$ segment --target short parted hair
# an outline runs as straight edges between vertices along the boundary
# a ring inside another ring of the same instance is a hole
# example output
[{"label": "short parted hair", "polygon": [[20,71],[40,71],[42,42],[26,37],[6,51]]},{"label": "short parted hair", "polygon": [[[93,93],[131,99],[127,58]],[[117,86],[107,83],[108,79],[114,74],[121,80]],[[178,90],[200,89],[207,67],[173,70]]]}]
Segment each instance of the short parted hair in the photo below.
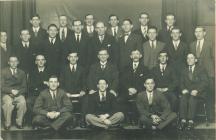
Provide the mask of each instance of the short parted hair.
[{"label": "short parted hair", "polygon": [[141,17],[143,15],[147,15],[148,19],[149,18],[149,14],[146,12],[141,12],[139,17]]},{"label": "short parted hair", "polygon": [[124,19],[123,19],[122,23],[126,21],[128,21],[132,26],[133,23],[131,19],[127,18],[126,18]]},{"label": "short parted hair", "polygon": [[9,61],[11,57],[12,59],[14,57],[15,59],[16,57],[18,61],[18,56],[13,54],[14,55],[10,55],[8,59]]},{"label": "short parted hair", "polygon": [[112,15],[109,15],[108,19],[109,17],[109,21],[111,17],[116,17],[117,19],[118,20],[119,20],[118,16],[114,14],[110,14]]},{"label": "short parted hair", "polygon": [[132,49],[130,54],[133,54],[131,53],[137,51],[141,53],[140,50],[139,50],[135,48],[136,49]]},{"label": "short parted hair", "polygon": [[151,26],[147,29],[149,30],[152,29],[156,30],[157,33],[158,30],[156,26]]},{"label": "short parted hair", "polygon": [[98,54],[102,51],[106,51],[109,56],[109,53],[107,49],[105,48],[101,48],[98,50]]},{"label": "short parted hair", "polygon": [[197,25],[195,28],[195,29],[200,28],[202,28],[204,32],[206,31],[205,27],[200,25]]},{"label": "short parted hair", "polygon": [[20,31],[20,35],[23,31],[28,31],[29,33],[29,30],[27,29],[21,29]]},{"label": "short parted hair", "polygon": [[165,53],[166,53],[168,57],[168,52],[166,50],[162,50],[160,51],[158,56],[160,56],[160,54]]},{"label": "short parted hair", "polygon": [[167,13],[165,16],[166,19],[168,15],[169,16],[173,16],[175,20],[175,14],[173,13]]},{"label": "short parted hair", "polygon": [[147,80],[151,79],[155,82],[153,74],[149,74],[145,77],[144,82],[145,84]]},{"label": "short parted hair", "polygon": [[78,19],[76,19],[72,21],[72,25],[74,25],[74,23],[78,21],[82,23],[80,24],[83,25],[83,24],[82,20]]},{"label": "short parted hair", "polygon": [[76,53],[78,57],[79,55],[78,51],[69,51],[67,56],[68,56],[73,53]]},{"label": "short parted hair", "polygon": [[181,33],[181,29],[179,27],[175,26],[171,29],[174,30],[179,30],[180,34]]},{"label": "short parted hair", "polygon": [[6,33],[7,35],[7,31],[5,30],[0,30],[0,33]]},{"label": "short parted hair", "polygon": [[91,15],[91,17],[92,15],[94,19],[94,15],[89,13],[90,14],[86,14],[85,17],[86,20],[86,17]]},{"label": "short parted hair", "polygon": [[60,17],[58,18],[62,17],[66,17],[67,19],[67,15],[63,14],[58,16]]},{"label": "short parted hair", "polygon": [[52,75],[49,77],[49,81],[51,78],[56,78],[57,80],[58,81],[59,81],[58,76],[54,75]]},{"label": "short parted hair", "polygon": [[190,52],[188,53],[187,53],[186,57],[191,54],[196,58],[194,59],[197,59],[196,55],[194,53]]},{"label": "short parted hair", "polygon": [[50,24],[48,27],[48,31],[51,27],[55,27],[57,30],[58,28],[56,24]]},{"label": "short parted hair", "polygon": [[31,16],[31,20],[32,19],[35,17],[37,17],[39,20],[40,18],[39,14],[33,14],[35,15]]},{"label": "short parted hair", "polygon": [[106,78],[102,77],[101,77],[97,79],[98,83],[97,81],[98,85],[100,80],[104,80],[106,83],[107,84],[108,84],[108,80]]}]

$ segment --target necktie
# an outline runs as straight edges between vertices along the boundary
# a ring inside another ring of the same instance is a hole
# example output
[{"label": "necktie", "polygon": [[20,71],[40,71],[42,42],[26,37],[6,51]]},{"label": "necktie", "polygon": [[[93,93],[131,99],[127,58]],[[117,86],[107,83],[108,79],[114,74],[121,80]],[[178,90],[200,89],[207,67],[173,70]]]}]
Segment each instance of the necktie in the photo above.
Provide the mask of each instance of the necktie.
[{"label": "necktie", "polygon": [[102,95],[101,101],[103,102],[106,101],[105,93],[104,92],[101,93]]},{"label": "necktie", "polygon": [[73,64],[72,67],[71,71],[74,72],[75,72],[75,66]]},{"label": "necktie", "polygon": [[63,42],[65,39],[65,32],[63,27],[62,32],[61,36],[62,34],[61,39]]},{"label": "necktie", "polygon": [[197,43],[196,51],[196,55],[199,59],[201,52],[201,45],[199,40]]},{"label": "necktie", "polygon": [[81,35],[77,34],[76,39],[77,43],[78,42],[80,41],[79,37],[80,38],[79,36]]},{"label": "necktie", "polygon": [[155,48],[155,46],[154,41],[151,41],[151,46],[154,50]]},{"label": "necktie", "polygon": [[124,39],[125,44],[126,43],[129,36],[129,34],[125,34]]},{"label": "necktie", "polygon": [[101,69],[104,70],[105,69],[105,65],[101,65]]},{"label": "necktie", "polygon": [[12,75],[15,75],[16,73],[16,69],[12,69]]},{"label": "necktie", "polygon": [[178,48],[177,42],[174,42],[174,47],[176,51]]},{"label": "necktie", "polygon": [[161,75],[163,76],[164,75],[165,67],[163,64],[161,67]]},{"label": "necktie", "polygon": [[25,48],[28,48],[28,46],[26,42],[24,45]]},{"label": "necktie", "polygon": [[137,67],[139,65],[136,64],[134,64],[133,69],[135,73],[137,69]]},{"label": "necktie", "polygon": [[34,36],[37,37],[38,33],[37,29],[34,29]]},{"label": "necktie", "polygon": [[103,44],[104,36],[99,36],[101,44],[102,42]]},{"label": "necktie", "polygon": [[114,30],[113,36],[116,37],[117,35],[117,31],[115,27],[114,29],[113,32]]},{"label": "necktie", "polygon": [[189,66],[189,74],[188,75],[190,80],[194,79],[193,78],[192,66]]},{"label": "necktie", "polygon": [[54,39],[52,37],[51,42],[51,44],[54,45]]},{"label": "necktie", "polygon": [[151,92],[149,95],[149,99],[148,100],[150,105],[151,105],[153,101],[153,97]]}]

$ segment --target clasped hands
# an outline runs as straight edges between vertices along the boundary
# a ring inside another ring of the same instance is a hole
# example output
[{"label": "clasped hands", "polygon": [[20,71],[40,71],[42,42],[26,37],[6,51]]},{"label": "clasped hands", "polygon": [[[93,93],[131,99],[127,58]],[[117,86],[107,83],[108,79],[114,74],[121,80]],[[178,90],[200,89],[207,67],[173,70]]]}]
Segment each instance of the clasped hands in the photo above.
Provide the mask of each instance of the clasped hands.
[{"label": "clasped hands", "polygon": [[[195,96],[197,96],[198,92],[197,90],[192,90],[190,94],[190,95]],[[184,89],[183,91],[182,89],[182,94],[186,94],[190,92],[186,89]]]},{"label": "clasped hands", "polygon": [[162,121],[160,117],[157,115],[151,115],[152,121],[153,119],[153,124],[157,125]]},{"label": "clasped hands", "polygon": [[57,118],[60,114],[60,112],[52,111],[53,112],[48,112],[46,115],[48,118],[53,119]]},{"label": "clasped hands", "polygon": [[107,119],[109,116],[109,114],[103,114],[99,115],[99,117],[101,120],[102,121],[107,125],[111,125],[111,121],[108,119]]}]

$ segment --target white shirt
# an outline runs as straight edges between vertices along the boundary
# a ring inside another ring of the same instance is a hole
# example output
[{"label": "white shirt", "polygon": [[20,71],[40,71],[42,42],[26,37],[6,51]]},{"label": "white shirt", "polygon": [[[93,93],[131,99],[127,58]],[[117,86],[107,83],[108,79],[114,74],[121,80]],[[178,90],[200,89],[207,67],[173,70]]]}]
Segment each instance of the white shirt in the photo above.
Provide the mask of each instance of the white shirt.
[{"label": "white shirt", "polygon": [[93,25],[91,26],[85,26],[87,27],[87,31],[88,33],[92,33],[94,30],[94,26]]},{"label": "white shirt", "polygon": [[99,39],[101,43],[104,39],[104,35],[99,35]]},{"label": "white shirt", "polygon": [[56,98],[56,92],[58,91],[51,91],[50,89],[50,93],[52,97],[53,100],[55,95]]},{"label": "white shirt", "polygon": [[106,97],[106,92],[105,90],[102,94],[99,90],[99,93],[100,101],[102,101],[102,98],[103,96]]},{"label": "white shirt", "polygon": [[17,72],[17,68],[15,69],[10,68],[12,75],[16,74]]},{"label": "white shirt", "polygon": [[41,72],[43,72],[45,68],[46,67],[38,67],[38,71]]},{"label": "white shirt", "polygon": [[[77,41],[77,37],[79,42],[81,39],[81,33],[77,34],[79,33],[75,33],[75,37]],[[79,35],[79,39],[78,36],[78,34]]]},{"label": "white shirt", "polygon": [[115,31],[117,35],[118,30],[118,26],[114,27],[111,27],[112,33],[114,37],[115,33],[114,33]]},{"label": "white shirt", "polygon": [[174,41],[173,39],[172,43],[173,41],[173,45],[178,47],[179,46],[180,40]]},{"label": "white shirt", "polygon": [[[54,44],[56,40],[56,38],[51,38],[49,36],[49,41]],[[51,42],[52,40],[53,39],[53,42]]]},{"label": "white shirt", "polygon": [[203,47],[204,41],[204,39],[200,39],[202,40],[197,40],[196,49],[198,46],[198,41],[200,44],[200,52],[201,52]]},{"label": "white shirt", "polygon": [[108,61],[104,62],[100,62],[101,66],[101,69],[103,65],[105,69],[107,62]]},{"label": "white shirt", "polygon": [[64,29],[65,39],[67,36],[67,27],[60,27],[59,32],[60,30],[59,35],[62,40],[62,32]]},{"label": "white shirt", "polygon": [[34,26],[33,28],[33,32],[38,32],[40,28],[40,27],[35,28]]},{"label": "white shirt", "polygon": [[170,30],[171,31],[173,27],[174,26],[167,26],[167,30]]},{"label": "white shirt", "polygon": [[76,71],[77,65],[77,64],[72,65],[71,63],[70,66],[71,72],[74,66],[74,71]]},{"label": "white shirt", "polygon": [[2,41],[0,45],[4,50],[7,50],[7,46],[6,43],[2,43]]},{"label": "white shirt", "polygon": [[141,26],[141,30],[144,35],[146,35],[147,34],[148,26]]},{"label": "white shirt", "polygon": [[133,69],[136,69],[138,67],[139,63],[140,62],[133,62]]},{"label": "white shirt", "polygon": [[[153,41],[149,40],[150,44],[150,45],[152,48],[154,43],[154,47],[156,47],[156,43],[157,45],[156,40]],[[153,43],[153,44],[152,45],[152,43]]]},{"label": "white shirt", "polygon": [[147,92],[146,90],[148,100],[150,100],[151,96],[152,98],[153,101],[153,91],[151,92]]},{"label": "white shirt", "polygon": [[124,36],[124,40],[126,43],[129,36],[131,33],[130,31],[129,33],[126,33],[128,34]]},{"label": "white shirt", "polygon": [[167,65],[168,64],[160,64],[160,70],[163,70],[161,69],[165,70]]},{"label": "white shirt", "polygon": [[192,66],[189,66],[189,70],[190,68],[191,67],[192,71],[193,74],[195,66],[195,65]]},{"label": "white shirt", "polygon": [[27,45],[27,49],[29,46],[29,42],[26,42],[22,41],[23,48],[24,47]]}]

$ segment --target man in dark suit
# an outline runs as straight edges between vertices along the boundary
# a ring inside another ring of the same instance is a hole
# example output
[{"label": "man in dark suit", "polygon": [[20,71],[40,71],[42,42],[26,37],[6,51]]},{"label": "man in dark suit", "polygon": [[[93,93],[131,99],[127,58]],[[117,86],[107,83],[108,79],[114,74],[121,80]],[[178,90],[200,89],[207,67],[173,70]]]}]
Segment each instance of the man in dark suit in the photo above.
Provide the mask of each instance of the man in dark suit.
[{"label": "man in dark suit", "polygon": [[112,36],[117,40],[115,41],[118,41],[120,37],[121,38],[123,36],[123,32],[121,27],[119,25],[119,17],[118,19],[117,15],[110,15],[109,17],[109,21],[110,27],[108,27],[106,32],[108,32],[106,33]]},{"label": "man in dark suit", "polygon": [[50,76],[48,83],[49,89],[46,89],[42,91],[36,100],[33,110],[36,115],[33,120],[33,125],[37,127],[40,127],[45,130],[56,130],[56,131],[66,126],[68,122],[72,119],[72,113],[71,115],[72,109],[72,105],[70,100],[67,96],[65,92],[63,90],[58,88],[59,86],[59,82],[57,77],[55,76]]},{"label": "man in dark suit", "polygon": [[88,114],[86,116],[86,121],[88,125],[91,125],[106,129],[108,129],[108,128],[116,125],[122,122],[124,118],[124,114],[123,113],[118,111],[117,106],[118,106],[117,103],[115,96],[107,90],[108,88],[108,84],[106,80],[104,79],[99,79],[98,82],[97,86],[98,90],[96,93],[89,96]]},{"label": "man in dark suit", "polygon": [[143,45],[143,56],[144,66],[148,67],[149,71],[150,70],[157,65],[159,52],[163,50],[165,48],[165,44],[161,42],[156,39],[157,35],[157,28],[153,26],[150,26],[148,30],[148,35],[147,33],[149,40],[150,41],[145,42]]},{"label": "man in dark suit", "polygon": [[89,58],[90,59],[92,59],[92,64],[96,63],[98,60],[97,55],[99,50],[103,48],[108,50],[108,52],[110,55],[109,59],[113,64],[117,64],[118,62],[119,53],[118,55],[119,49],[117,43],[114,37],[110,35],[106,34],[106,29],[107,29],[104,23],[102,22],[98,22],[96,23],[96,27],[95,29],[97,33],[91,40],[91,49],[89,49],[89,54],[91,54]]},{"label": "man in dark suit", "polygon": [[8,66],[8,62],[9,56],[10,56],[12,52],[11,51],[11,46],[8,44],[7,39],[7,32],[5,31],[0,31],[0,47],[1,51],[0,49],[1,57],[1,66],[0,68],[2,69]]},{"label": "man in dark suit", "polygon": [[141,52],[142,52],[142,40],[141,36],[136,34],[132,33],[133,24],[131,20],[129,19],[124,19],[122,25],[123,30],[124,32],[124,36],[122,36],[119,40],[119,47],[120,51],[119,65],[120,71],[123,71],[123,68],[129,64],[130,60],[130,54],[132,50],[137,49]]},{"label": "man in dark suit", "polygon": [[84,34],[85,34],[90,37],[93,37],[94,36],[96,32],[95,33],[94,22],[95,22],[94,15],[90,14],[87,14],[85,17],[84,22],[85,20]]},{"label": "man in dark suit", "polygon": [[[188,45],[184,42],[182,41],[181,36],[182,34],[180,28],[176,27],[173,27],[172,31],[171,29],[171,35],[172,41],[167,44],[166,45],[166,49],[168,53],[169,58],[169,62],[171,66],[175,69],[177,75],[180,75],[181,73],[182,67],[183,69],[186,65],[186,56],[189,51],[189,49]],[[180,78],[179,76],[178,78]]]},{"label": "man in dark suit", "polygon": [[54,24],[50,24],[48,27],[48,31],[47,31],[49,36],[44,41],[42,46],[41,47],[41,54],[45,54],[44,55],[47,61],[47,66],[50,71],[51,75],[53,74],[58,75],[59,75],[60,70],[61,66],[62,51],[60,41],[57,37],[58,29],[56,25]]},{"label": "man in dark suit", "polygon": [[97,89],[97,85],[98,79],[103,78],[107,79],[107,81],[109,85],[109,92],[117,96],[117,92],[119,83],[119,73],[116,66],[109,62],[108,63],[109,54],[107,50],[105,49],[101,49],[98,53],[99,62],[96,63],[91,66],[89,72],[87,86],[88,84],[89,94],[91,94],[95,93]]},{"label": "man in dark suit", "polygon": [[1,85],[2,103],[2,107],[5,120],[4,125],[6,130],[10,129],[12,116],[12,112],[16,106],[17,112],[16,121],[16,125],[18,129],[23,129],[23,118],[25,114],[27,109],[26,106],[26,102],[25,97],[24,97],[27,91],[26,78],[26,76],[23,70],[17,68],[17,67],[19,63],[18,58],[15,56],[10,56],[8,61],[9,67],[4,68],[1,72]]},{"label": "man in dark suit", "polygon": [[40,52],[40,47],[43,42],[43,40],[47,38],[47,31],[41,27],[40,22],[41,24],[40,17],[38,14],[36,14],[32,16],[30,22],[32,26],[33,27],[29,29],[30,34],[31,36],[30,41],[32,42],[32,46],[35,48],[36,52]]},{"label": "man in dark suit", "polygon": [[153,130],[158,129],[162,129],[172,122],[177,116],[176,113],[172,112],[170,108],[170,105],[165,96],[161,93],[156,90],[154,90],[155,84],[154,79],[150,77],[146,79],[144,85],[146,89],[145,91],[141,92],[137,95],[137,99],[136,102],[137,106],[140,116],[140,120],[143,124],[143,127],[151,127]]},{"label": "man in dark suit", "polygon": [[187,128],[185,129],[189,130],[193,129],[194,125],[194,118],[196,114],[196,109],[198,100],[201,99],[205,99],[205,93],[207,88],[208,82],[207,84],[208,81],[206,73],[200,66],[196,64],[197,60],[195,55],[191,53],[190,52],[187,56],[187,61],[188,67],[185,67],[185,69],[183,69],[181,77],[181,88],[180,107],[180,112],[179,110],[180,120],[179,129],[181,130]]},{"label": "man in dark suit", "polygon": [[168,62],[168,53],[165,51],[161,51],[158,56],[159,64],[154,67],[151,72],[154,77],[154,78],[156,85],[158,91],[164,94],[167,99],[169,102],[171,106],[172,111],[177,111],[177,95],[176,91],[177,83],[177,76],[174,69],[173,68]]},{"label": "man in dark suit", "polygon": [[28,73],[31,73],[33,66],[34,58],[36,55],[36,53],[33,46],[32,42],[30,42],[30,38],[31,38],[29,31],[26,29],[22,29],[24,30],[21,30],[20,38],[21,38],[20,42],[18,44],[15,48],[14,54],[15,53],[17,55],[20,62],[19,67],[20,68],[28,75],[30,74]]},{"label": "man in dark suit", "polygon": [[211,121],[215,119],[214,115],[215,109],[214,110],[215,103],[214,98],[215,100],[215,61],[214,63],[215,57],[214,53],[215,51],[215,46],[213,42],[209,41],[206,37],[206,32],[205,28],[201,26],[197,26],[195,30],[195,32],[196,40],[190,44],[190,51],[195,54],[198,60],[198,65],[204,69],[207,73],[209,82],[209,87],[207,97],[209,101],[207,105],[208,109],[208,113]]},{"label": "man in dark suit", "polygon": [[166,14],[165,18],[164,22],[165,20],[165,24],[164,28],[163,28],[159,31],[158,40],[159,40],[165,43],[169,43],[171,41],[171,37],[170,34],[172,29],[175,25],[176,19],[175,20],[175,15],[171,13],[167,13],[169,14]]},{"label": "man in dark suit", "polygon": [[147,41],[148,41],[148,36],[147,35],[150,18],[149,20],[149,14],[145,12],[142,12],[140,15],[139,20],[140,23],[140,27],[138,29],[134,30],[134,33],[139,35],[142,36],[142,41],[143,43]]}]

